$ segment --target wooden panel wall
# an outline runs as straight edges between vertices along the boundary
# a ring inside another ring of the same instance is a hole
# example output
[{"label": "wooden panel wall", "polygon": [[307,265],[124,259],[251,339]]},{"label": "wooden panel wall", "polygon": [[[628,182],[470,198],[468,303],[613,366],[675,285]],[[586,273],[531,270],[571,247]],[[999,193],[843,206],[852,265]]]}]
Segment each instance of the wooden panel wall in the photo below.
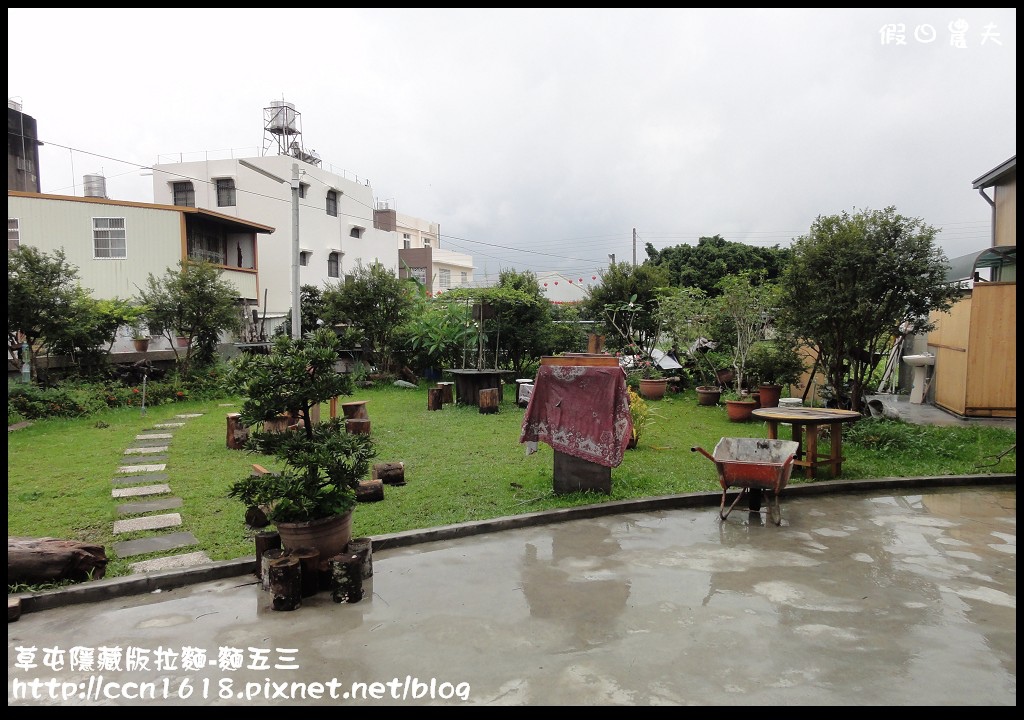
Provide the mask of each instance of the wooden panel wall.
[{"label": "wooden panel wall", "polygon": [[998,416],[1015,417],[1016,411],[1016,283],[981,283],[974,286],[967,369],[966,414],[970,416]]}]

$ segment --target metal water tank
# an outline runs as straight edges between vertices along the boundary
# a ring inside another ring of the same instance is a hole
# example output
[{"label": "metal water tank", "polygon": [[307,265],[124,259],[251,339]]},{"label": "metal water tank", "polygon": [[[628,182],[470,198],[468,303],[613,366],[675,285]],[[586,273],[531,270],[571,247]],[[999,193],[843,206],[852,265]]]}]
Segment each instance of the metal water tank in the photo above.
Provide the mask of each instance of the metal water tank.
[{"label": "metal water tank", "polygon": [[99,198],[107,199],[105,181],[105,176],[93,174],[83,176],[84,186],[84,197]]},{"label": "metal water tank", "polygon": [[297,131],[297,115],[294,105],[288,102],[275,100],[270,102],[268,128],[272,132],[283,134],[295,134]]}]

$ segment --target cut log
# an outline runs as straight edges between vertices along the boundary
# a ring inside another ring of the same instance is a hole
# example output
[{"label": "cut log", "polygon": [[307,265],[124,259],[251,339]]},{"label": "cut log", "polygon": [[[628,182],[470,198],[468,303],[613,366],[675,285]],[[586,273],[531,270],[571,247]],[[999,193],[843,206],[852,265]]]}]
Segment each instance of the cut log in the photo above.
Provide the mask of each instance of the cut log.
[{"label": "cut log", "polygon": [[302,597],[310,597],[316,594],[319,589],[319,578],[318,571],[320,554],[316,547],[300,547],[292,551],[292,555],[299,559],[301,568],[301,593]]},{"label": "cut log", "polygon": [[486,388],[479,391],[479,412],[482,414],[494,414],[498,412],[499,408],[499,403],[501,395],[499,388]]},{"label": "cut log", "polygon": [[241,424],[240,417],[240,413],[229,413],[226,417],[227,427],[226,436],[227,449],[242,450],[249,437],[249,429]]},{"label": "cut log", "polygon": [[361,574],[363,581],[371,578],[373,574],[372,567],[372,539],[369,537],[358,537],[351,540],[346,547],[346,552],[360,556],[361,560]]},{"label": "cut log", "polygon": [[349,434],[357,434],[370,435],[371,427],[371,423],[370,419],[355,418],[351,419],[346,419],[346,429]]},{"label": "cut log", "polygon": [[360,601],[363,597],[362,580],[362,562],[359,555],[347,553],[343,553],[330,558],[332,577],[332,598],[335,603],[347,602],[352,603]]},{"label": "cut log", "polygon": [[385,484],[399,486],[406,484],[404,473],[404,462],[391,462],[387,463],[377,463],[372,466],[371,478],[380,480]]},{"label": "cut log", "polygon": [[400,373],[402,379],[414,385],[418,384],[418,377],[411,369],[407,367],[403,367]]},{"label": "cut log", "polygon": [[8,537],[8,584],[21,583],[31,584],[63,580],[80,582],[104,578],[107,561],[104,545],[46,537],[42,538]]},{"label": "cut log", "polygon": [[427,411],[438,411],[443,409],[443,394],[444,392],[442,388],[433,388],[428,389],[427,404]]},{"label": "cut log", "polygon": [[350,402],[342,403],[343,416],[347,419],[366,419],[369,417],[366,405],[369,401],[352,401]]},{"label": "cut log", "polygon": [[245,517],[245,521],[248,526],[252,528],[263,528],[268,526],[270,522],[265,508],[260,506],[251,506],[246,510]]},{"label": "cut log", "polygon": [[377,479],[365,480],[360,482],[356,490],[356,496],[357,502],[375,502],[384,500],[384,490],[382,481]]},{"label": "cut log", "polygon": [[302,592],[301,575],[301,563],[299,558],[293,555],[287,556],[274,560],[269,565],[269,572],[270,590],[272,594],[272,609],[280,611],[290,611],[298,609],[301,605]]},{"label": "cut log", "polygon": [[256,555],[255,574],[262,582],[262,558],[264,553],[269,550],[281,548],[281,539],[279,533],[275,531],[262,531],[256,533],[254,537]]},{"label": "cut log", "polygon": [[451,381],[437,382],[437,387],[441,388],[443,392],[443,404],[450,404],[454,403],[453,390],[455,383]]},{"label": "cut log", "polygon": [[265,551],[261,558],[261,586],[264,591],[270,591],[270,583],[269,568],[272,562],[285,557],[287,551],[282,548],[273,548]]}]

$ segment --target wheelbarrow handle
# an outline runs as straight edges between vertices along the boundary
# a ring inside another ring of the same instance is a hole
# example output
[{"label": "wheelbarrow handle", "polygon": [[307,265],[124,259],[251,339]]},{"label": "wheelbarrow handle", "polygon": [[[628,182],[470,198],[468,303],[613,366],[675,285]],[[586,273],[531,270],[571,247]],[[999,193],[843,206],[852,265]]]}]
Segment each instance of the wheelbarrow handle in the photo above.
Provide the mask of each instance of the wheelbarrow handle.
[{"label": "wheelbarrow handle", "polygon": [[698,446],[694,446],[696,447],[691,447],[691,452],[699,452],[709,459],[715,462],[714,457],[705,450]]}]

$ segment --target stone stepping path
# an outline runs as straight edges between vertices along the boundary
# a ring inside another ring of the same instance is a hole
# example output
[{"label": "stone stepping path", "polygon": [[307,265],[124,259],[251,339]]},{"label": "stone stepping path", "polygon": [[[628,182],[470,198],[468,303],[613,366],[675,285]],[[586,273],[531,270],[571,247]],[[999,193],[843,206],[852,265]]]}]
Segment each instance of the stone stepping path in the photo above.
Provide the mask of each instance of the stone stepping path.
[{"label": "stone stepping path", "polygon": [[117,508],[118,515],[137,515],[145,513],[158,512],[181,507],[184,501],[178,497],[168,497],[152,500],[144,500],[121,504]]},{"label": "stone stepping path", "polygon": [[[113,532],[117,534],[149,530],[164,531],[182,525],[180,513],[166,511],[182,507],[183,499],[172,495],[166,461],[175,429],[184,427],[186,419],[203,416],[201,413],[176,415],[174,422],[155,423],[151,429],[136,435],[131,446],[124,451],[124,456],[131,456],[130,464],[120,465],[117,470],[120,476],[112,478],[112,497],[133,500],[118,505],[117,514],[128,517],[115,521]],[[198,540],[190,532],[162,532],[154,536],[113,543],[113,552],[119,557],[126,558],[134,556],[175,551],[198,545]],[[184,552],[133,563],[131,567],[133,574],[170,569],[179,569],[212,561],[204,552]]]}]

